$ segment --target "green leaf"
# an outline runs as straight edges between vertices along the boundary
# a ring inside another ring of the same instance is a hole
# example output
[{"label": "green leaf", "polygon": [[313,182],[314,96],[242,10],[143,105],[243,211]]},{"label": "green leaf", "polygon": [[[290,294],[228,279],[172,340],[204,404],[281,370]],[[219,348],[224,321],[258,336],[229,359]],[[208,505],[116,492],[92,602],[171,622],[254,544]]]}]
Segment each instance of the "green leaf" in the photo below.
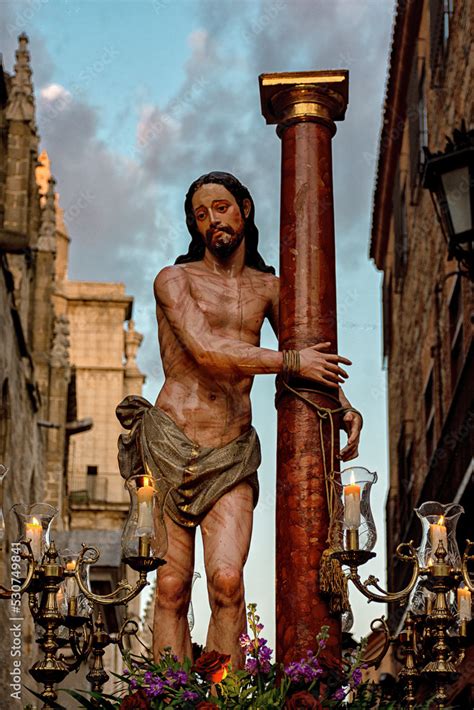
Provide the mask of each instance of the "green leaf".
[{"label": "green leaf", "polygon": [[[47,707],[52,709],[53,710],[67,710],[61,705],[53,701],[48,701]],[[32,695],[39,699],[44,703],[46,703],[45,699],[43,698],[41,694],[39,694],[26,686],[24,686]]]}]

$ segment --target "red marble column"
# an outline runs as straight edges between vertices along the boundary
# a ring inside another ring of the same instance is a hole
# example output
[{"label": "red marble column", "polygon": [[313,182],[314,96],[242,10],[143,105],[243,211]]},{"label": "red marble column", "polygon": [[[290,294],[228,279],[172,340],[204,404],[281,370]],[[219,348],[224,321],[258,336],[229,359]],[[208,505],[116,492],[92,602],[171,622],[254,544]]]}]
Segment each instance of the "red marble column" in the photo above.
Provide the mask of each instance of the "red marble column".
[{"label": "red marble column", "polygon": [[[330,340],[332,353],[337,351],[336,289],[331,142],[335,130],[333,121],[343,118],[347,100],[347,72],[315,72],[299,74],[264,75],[260,78],[263,113],[268,123],[276,123],[282,144],[280,255],[280,314],[279,331],[280,349],[298,349]],[[322,625],[330,625],[328,653],[340,657],[340,619],[330,615],[328,601],[319,591],[319,562],[326,545],[328,517],[318,416],[310,407],[290,394],[281,398],[278,410],[276,533],[276,652],[278,660],[286,663],[300,658],[315,645],[315,638]],[[333,389],[304,394],[323,407],[336,408]],[[329,462],[329,428],[325,427],[324,449]],[[294,386],[313,388],[315,383],[296,379]],[[339,441],[336,435],[335,448],[339,451]],[[339,83],[331,81],[335,77],[339,77]]]}]

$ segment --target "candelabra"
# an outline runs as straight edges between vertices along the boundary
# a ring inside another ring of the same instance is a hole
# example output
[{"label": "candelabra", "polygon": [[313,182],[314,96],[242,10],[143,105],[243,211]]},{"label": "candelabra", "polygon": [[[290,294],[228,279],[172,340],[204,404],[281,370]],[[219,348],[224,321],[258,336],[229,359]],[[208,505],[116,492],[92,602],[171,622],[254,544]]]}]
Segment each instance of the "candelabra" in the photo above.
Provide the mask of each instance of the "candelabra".
[{"label": "candelabra", "polygon": [[373,549],[377,537],[370,509],[370,489],[377,476],[364,469],[357,467],[342,471],[340,481],[333,481],[339,496],[340,505],[336,509],[338,517],[332,555],[347,571],[347,577],[369,601],[384,603],[406,603],[407,610],[402,629],[396,638],[390,638],[387,625],[382,630],[386,634],[385,653],[390,642],[396,645],[401,666],[398,678],[405,688],[404,707],[410,710],[415,707],[417,688],[421,678],[426,679],[435,690],[434,705],[440,709],[446,707],[449,685],[459,674],[459,667],[464,657],[467,640],[467,624],[472,619],[471,598],[474,587],[468,568],[469,562],[474,560],[474,543],[468,540],[462,559],[456,542],[456,527],[459,516],[465,511],[458,505],[427,502],[415,510],[422,524],[422,539],[419,547],[415,548],[412,541],[400,544],[396,550],[397,557],[412,566],[410,579],[402,590],[392,592],[384,590],[376,577],[371,576],[363,583],[359,574],[359,567],[375,556]]},{"label": "candelabra", "polygon": [[[141,476],[133,476],[125,482],[130,496],[130,505],[122,536],[122,562],[139,574],[134,585],[123,579],[109,595],[94,594],[89,585],[89,568],[101,557],[97,547],[83,545],[79,552],[68,550],[58,551],[50,536],[51,525],[57,513],[56,509],[46,504],[22,505],[12,506],[19,526],[19,539],[11,546],[18,560],[15,564],[20,570],[17,584],[10,589],[0,586],[0,598],[9,599],[26,594],[30,611],[35,623],[42,631],[38,640],[43,655],[31,668],[29,672],[35,680],[44,687],[40,696],[44,703],[43,708],[51,707],[57,699],[56,686],[72,671],[77,670],[81,663],[91,659],[91,666],[87,678],[93,691],[100,692],[109,677],[102,664],[106,646],[115,642],[124,653],[124,638],[137,635],[139,625],[126,618],[117,635],[113,636],[106,632],[101,613],[94,618],[91,602],[100,605],[124,606],[138,595],[148,583],[147,574],[163,564],[167,545],[166,530],[161,512],[158,508],[152,479]],[[71,649],[68,657],[63,650],[67,645]]]}]

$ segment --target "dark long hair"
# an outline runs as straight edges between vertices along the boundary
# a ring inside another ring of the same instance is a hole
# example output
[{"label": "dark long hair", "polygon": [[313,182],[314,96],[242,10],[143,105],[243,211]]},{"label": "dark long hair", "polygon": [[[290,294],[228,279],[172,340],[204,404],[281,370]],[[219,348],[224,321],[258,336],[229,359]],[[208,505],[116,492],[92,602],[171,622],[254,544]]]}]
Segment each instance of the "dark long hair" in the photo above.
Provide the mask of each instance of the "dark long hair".
[{"label": "dark long hair", "polygon": [[[194,194],[203,184],[218,184],[224,186],[234,197],[238,205],[245,223],[244,229],[245,233],[245,264],[250,267],[263,272],[275,274],[275,268],[266,264],[258,251],[258,230],[254,221],[255,208],[254,203],[248,190],[237,178],[228,173],[215,171],[201,176],[192,183],[186,195],[184,206],[187,227],[191,235],[191,241],[186,254],[180,256],[176,259],[175,264],[187,263],[202,260],[205,252],[205,244],[198,230],[192,204],[192,198]],[[251,207],[248,217],[245,218],[243,206],[245,198],[250,201]]]}]

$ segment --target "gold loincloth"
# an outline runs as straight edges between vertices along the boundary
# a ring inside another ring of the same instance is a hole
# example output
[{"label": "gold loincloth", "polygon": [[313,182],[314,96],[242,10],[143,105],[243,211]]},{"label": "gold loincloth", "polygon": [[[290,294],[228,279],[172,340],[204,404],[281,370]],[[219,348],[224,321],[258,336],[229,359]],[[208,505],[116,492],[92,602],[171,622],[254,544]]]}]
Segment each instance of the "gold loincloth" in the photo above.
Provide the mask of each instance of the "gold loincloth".
[{"label": "gold loincloth", "polygon": [[258,501],[259,489],[257,470],[261,460],[260,443],[255,429],[251,427],[247,432],[222,447],[202,447],[190,440],[167,414],[140,396],[132,395],[125,398],[117,407],[116,414],[122,426],[130,432],[120,435],[118,443],[118,459],[121,476],[125,478],[135,475],[152,475],[157,489],[160,506],[177,524],[186,527],[195,527],[222,496],[244,480],[252,486],[255,507]]}]

